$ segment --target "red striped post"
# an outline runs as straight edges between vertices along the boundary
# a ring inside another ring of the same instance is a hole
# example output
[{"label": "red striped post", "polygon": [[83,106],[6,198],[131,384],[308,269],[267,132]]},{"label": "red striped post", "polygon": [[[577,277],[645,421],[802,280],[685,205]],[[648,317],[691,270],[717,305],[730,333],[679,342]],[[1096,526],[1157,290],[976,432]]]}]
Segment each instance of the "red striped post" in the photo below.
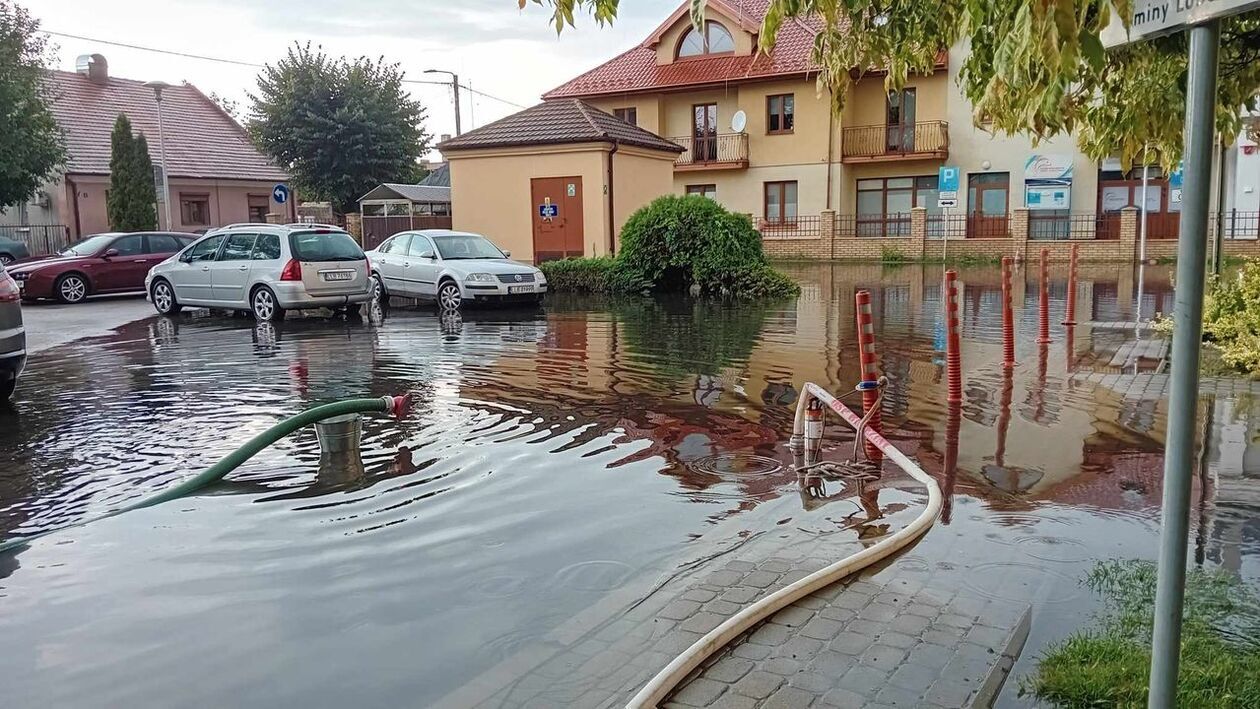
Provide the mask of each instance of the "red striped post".
[{"label": "red striped post", "polygon": [[1003,366],[1009,368],[1015,366],[1014,327],[1012,304],[1012,279],[1013,259],[1009,257],[1002,257],[1002,297],[1003,309],[1002,314],[1003,336]]},{"label": "red striped post", "polygon": [[1044,247],[1041,251],[1040,262],[1039,297],[1039,336],[1037,342],[1043,344],[1051,342],[1049,331],[1049,250]]},{"label": "red striped post", "polygon": [[1070,258],[1069,275],[1067,287],[1066,316],[1063,325],[1071,326],[1076,324],[1075,318],[1076,302],[1078,258],[1079,244],[1072,244]]},{"label": "red striped post", "polygon": [[[879,378],[871,304],[870,291],[860,290],[855,294],[860,371],[862,382],[877,382]],[[863,411],[869,413],[879,399],[876,389],[863,390]],[[882,433],[882,412],[876,408],[869,421],[869,425],[872,430]],[[882,461],[882,452],[872,444],[866,441],[865,448],[867,459],[874,461]]]},{"label": "red striped post", "polygon": [[948,388],[948,395],[947,402],[952,403],[960,403],[962,399],[962,386],[959,330],[960,324],[957,285],[956,281],[957,275],[955,271],[949,269],[945,274],[947,339],[946,340],[946,360]]}]

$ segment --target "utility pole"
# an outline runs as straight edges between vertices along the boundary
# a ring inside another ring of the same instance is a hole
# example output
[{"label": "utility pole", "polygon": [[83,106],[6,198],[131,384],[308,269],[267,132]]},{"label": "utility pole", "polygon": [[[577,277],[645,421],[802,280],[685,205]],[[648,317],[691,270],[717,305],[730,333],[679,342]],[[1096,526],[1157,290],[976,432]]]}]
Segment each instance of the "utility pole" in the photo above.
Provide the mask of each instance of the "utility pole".
[{"label": "utility pole", "polygon": [[449,75],[451,78],[451,84],[453,95],[453,105],[455,117],[455,132],[456,136],[462,135],[461,124],[460,97],[460,88],[458,75],[453,72],[436,69],[427,69],[423,73],[429,74],[436,73]]},{"label": "utility pole", "polygon": [[162,81],[149,81],[143,85],[154,90],[157,111],[159,131],[159,155],[162,174],[162,185],[165,222],[163,226],[166,230],[174,230],[171,217],[169,178],[164,147],[164,135],[162,101],[162,91],[167,88],[172,88],[172,85]]}]

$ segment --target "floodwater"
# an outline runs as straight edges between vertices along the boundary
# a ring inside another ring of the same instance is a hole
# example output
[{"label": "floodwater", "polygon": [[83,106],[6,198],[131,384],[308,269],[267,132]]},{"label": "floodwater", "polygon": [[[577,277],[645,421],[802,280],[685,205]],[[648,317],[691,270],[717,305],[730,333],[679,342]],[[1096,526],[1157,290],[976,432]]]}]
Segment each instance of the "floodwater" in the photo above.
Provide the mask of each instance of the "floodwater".
[{"label": "floodwater", "polygon": [[[802,504],[786,448],[796,395],[805,380],[843,392],[857,379],[853,294],[870,289],[882,368],[892,380],[884,413],[885,433],[939,480],[951,497],[945,517],[911,553],[924,565],[960,569],[960,581],[979,594],[1033,603],[1033,629],[1015,676],[1032,670],[1039,650],[1085,622],[1094,603],[1076,581],[1098,558],[1155,557],[1166,406],[1160,347],[1113,323],[1133,319],[1139,279],[1127,268],[1082,266],[1075,329],[1063,327],[1067,274],[1056,269],[1050,289],[1051,344],[1037,345],[1037,288],[1031,268],[1016,274],[1017,366],[1007,378],[1001,365],[1000,276],[994,267],[960,268],[965,403],[953,418],[945,402],[940,267],[789,266],[804,288],[800,299],[769,305],[555,298],[541,311],[483,310],[443,318],[424,308],[397,308],[361,323],[305,317],[274,326],[204,313],[144,321],[34,357],[11,410],[0,410],[0,537],[24,535],[82,520],[156,491],[201,470],[282,416],[334,399],[415,392],[417,408],[406,422],[367,418],[362,467],[322,462],[312,430],[298,433],[197,495],[51,535],[0,559],[0,664],[6,706],[426,706],[437,702],[620,589],[668,574],[730,534],[828,522],[827,509]],[[1204,447],[1194,489],[1192,560],[1260,580],[1260,413],[1248,381],[1207,379],[1200,409]],[[1169,270],[1148,267],[1141,280],[1143,314],[1172,310]],[[1001,703],[1019,707],[1017,679],[1005,686]]]}]

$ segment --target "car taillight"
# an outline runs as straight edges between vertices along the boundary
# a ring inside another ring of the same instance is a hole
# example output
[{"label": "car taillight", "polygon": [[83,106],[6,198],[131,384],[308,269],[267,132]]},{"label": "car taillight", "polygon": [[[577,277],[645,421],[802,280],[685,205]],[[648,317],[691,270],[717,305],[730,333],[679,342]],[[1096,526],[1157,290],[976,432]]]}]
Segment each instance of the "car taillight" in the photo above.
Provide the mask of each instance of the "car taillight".
[{"label": "car taillight", "polygon": [[372,266],[369,258],[365,255],[365,265],[368,273],[370,274],[372,271]]},{"label": "car taillight", "polygon": [[302,281],[302,276],[301,263],[296,259],[290,259],[284,267],[280,276],[280,281]]},{"label": "car taillight", "polygon": [[0,302],[15,302],[20,300],[20,291],[16,283],[8,273],[0,273]]}]

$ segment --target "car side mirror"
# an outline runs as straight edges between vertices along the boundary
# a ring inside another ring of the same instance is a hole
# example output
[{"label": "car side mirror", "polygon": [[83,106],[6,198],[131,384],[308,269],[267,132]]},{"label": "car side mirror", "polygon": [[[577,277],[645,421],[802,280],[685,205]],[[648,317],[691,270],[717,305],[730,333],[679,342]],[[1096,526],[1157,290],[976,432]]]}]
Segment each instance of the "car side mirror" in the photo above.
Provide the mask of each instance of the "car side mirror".
[{"label": "car side mirror", "polygon": [[110,248],[103,253],[103,258],[107,259],[118,256],[120,252],[115,248]]},{"label": "car side mirror", "polygon": [[425,251],[420,254],[420,258],[424,259],[433,260],[436,256],[434,252],[430,251]]},{"label": "car side mirror", "polygon": [[502,250],[502,252],[505,258],[510,258],[511,256],[511,251],[509,250]]}]

